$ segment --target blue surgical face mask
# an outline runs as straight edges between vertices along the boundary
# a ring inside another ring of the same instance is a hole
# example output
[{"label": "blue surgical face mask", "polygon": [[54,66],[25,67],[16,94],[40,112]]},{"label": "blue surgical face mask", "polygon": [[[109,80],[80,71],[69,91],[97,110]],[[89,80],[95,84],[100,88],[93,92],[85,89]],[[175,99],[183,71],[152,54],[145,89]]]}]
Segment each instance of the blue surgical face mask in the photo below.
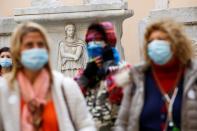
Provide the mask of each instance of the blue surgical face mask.
[{"label": "blue surgical face mask", "polygon": [[21,53],[21,62],[24,67],[30,70],[35,71],[39,70],[44,67],[44,66],[48,61],[48,53],[46,49],[40,48],[36,48],[32,49],[26,50]]},{"label": "blue surgical face mask", "polygon": [[1,67],[6,68],[8,68],[12,66],[12,59],[10,58],[0,58],[0,63]]},{"label": "blue surgical face mask", "polygon": [[156,64],[161,65],[163,65],[167,63],[172,58],[173,54],[171,50],[170,43],[168,41],[162,40],[154,40],[148,44],[148,55],[152,61]]},{"label": "blue surgical face mask", "polygon": [[99,41],[94,42],[96,41],[92,41],[88,43],[87,46],[88,55],[90,59],[94,58],[98,56],[102,56],[103,52],[103,44],[102,40],[99,44]]}]

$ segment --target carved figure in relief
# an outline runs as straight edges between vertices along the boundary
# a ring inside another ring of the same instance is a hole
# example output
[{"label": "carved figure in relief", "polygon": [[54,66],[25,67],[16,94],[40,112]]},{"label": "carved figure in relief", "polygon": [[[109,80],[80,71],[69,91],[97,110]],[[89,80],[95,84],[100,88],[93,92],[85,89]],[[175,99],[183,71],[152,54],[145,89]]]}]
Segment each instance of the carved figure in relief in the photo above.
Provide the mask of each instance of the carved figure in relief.
[{"label": "carved figure in relief", "polygon": [[77,38],[76,33],[76,28],[74,24],[70,23],[65,26],[65,39],[60,42],[59,45],[59,58],[58,62],[59,70],[67,76],[74,77],[76,74],[78,70],[85,68],[87,61],[87,55],[85,47],[85,42]]}]

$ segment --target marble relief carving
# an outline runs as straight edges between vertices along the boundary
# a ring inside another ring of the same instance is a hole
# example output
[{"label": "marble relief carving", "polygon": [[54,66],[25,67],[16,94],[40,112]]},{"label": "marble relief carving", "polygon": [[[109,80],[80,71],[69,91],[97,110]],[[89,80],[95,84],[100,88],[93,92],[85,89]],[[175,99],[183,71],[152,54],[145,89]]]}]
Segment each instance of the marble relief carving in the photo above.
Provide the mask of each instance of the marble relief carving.
[{"label": "marble relief carving", "polygon": [[76,27],[74,24],[70,23],[65,26],[65,39],[60,42],[59,45],[58,58],[59,56],[58,62],[59,70],[66,76],[74,77],[76,74],[78,70],[85,68],[87,61],[87,53],[85,47],[85,43],[84,41],[79,39],[76,34]]}]

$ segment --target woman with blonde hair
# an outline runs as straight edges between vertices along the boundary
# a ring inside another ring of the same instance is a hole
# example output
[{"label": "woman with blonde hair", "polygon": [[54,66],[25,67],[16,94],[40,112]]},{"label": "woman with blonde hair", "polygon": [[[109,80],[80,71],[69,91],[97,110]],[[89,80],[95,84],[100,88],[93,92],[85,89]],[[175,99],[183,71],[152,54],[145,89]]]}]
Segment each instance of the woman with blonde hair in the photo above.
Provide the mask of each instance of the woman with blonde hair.
[{"label": "woman with blonde hair", "polygon": [[144,51],[145,57],[145,64],[141,65],[135,66],[130,70],[130,79],[129,83],[125,89],[125,93],[116,123],[115,131],[181,131],[192,131],[197,130],[197,99],[197,93],[196,89],[197,85],[196,81],[197,77],[197,67],[196,62],[192,60],[193,54],[191,42],[184,33],[183,30],[182,25],[173,21],[174,20],[167,19],[154,22],[148,26],[145,35]]},{"label": "woman with blonde hair", "polygon": [[0,117],[1,121],[0,126],[0,130],[9,131],[63,131],[67,130],[72,131],[93,131],[95,130],[93,122],[91,116],[86,107],[85,101],[78,86],[72,79],[66,78],[61,74],[57,72],[51,70],[49,59],[49,44],[46,32],[40,25],[31,22],[27,22],[19,25],[13,33],[11,41],[11,52],[13,56],[13,61],[14,65],[11,73],[5,76],[5,78],[0,79]]}]

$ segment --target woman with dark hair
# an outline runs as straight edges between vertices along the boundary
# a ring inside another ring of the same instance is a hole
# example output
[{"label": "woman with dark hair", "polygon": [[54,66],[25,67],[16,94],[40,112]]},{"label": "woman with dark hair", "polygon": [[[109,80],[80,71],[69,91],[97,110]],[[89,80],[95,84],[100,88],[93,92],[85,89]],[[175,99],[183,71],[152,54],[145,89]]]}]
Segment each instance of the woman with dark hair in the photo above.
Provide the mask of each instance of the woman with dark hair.
[{"label": "woman with dark hair", "polygon": [[121,101],[122,95],[122,89],[118,87],[113,83],[112,78],[114,72],[110,71],[110,67],[118,66],[120,59],[118,51],[115,49],[116,39],[115,32],[112,23],[108,22],[103,22],[101,23],[95,23],[90,25],[86,34],[87,52],[88,50],[89,61],[85,70],[80,73],[76,78],[76,80],[80,86],[83,92],[87,102],[90,111],[96,123],[97,129],[100,131],[109,131],[113,125],[116,118],[119,106]]},{"label": "woman with dark hair", "polygon": [[10,72],[12,68],[12,62],[10,48],[8,47],[2,47],[0,50],[0,74],[1,76],[6,73]]}]

